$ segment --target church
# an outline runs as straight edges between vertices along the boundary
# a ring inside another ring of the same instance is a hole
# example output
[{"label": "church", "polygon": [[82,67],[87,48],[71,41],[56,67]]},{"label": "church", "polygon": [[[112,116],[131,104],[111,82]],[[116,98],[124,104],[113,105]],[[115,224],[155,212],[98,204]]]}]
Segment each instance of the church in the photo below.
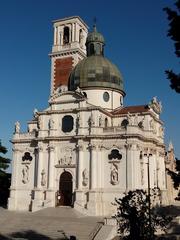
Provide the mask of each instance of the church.
[{"label": "church", "polygon": [[72,206],[80,212],[90,216],[110,216],[117,210],[113,204],[115,198],[122,197],[124,193],[130,190],[154,188],[160,189],[160,203],[167,203],[167,189],[165,167],[165,151],[163,123],[160,118],[162,107],[160,102],[154,97],[144,104],[140,105],[124,106],[123,100],[126,95],[123,86],[123,78],[117,66],[105,57],[105,40],[94,24],[93,30],[89,32],[86,23],[78,16],[73,16],[53,21],[54,33],[52,51],[49,55],[51,60],[51,90],[47,108],[41,111],[34,109],[33,119],[27,123],[27,132],[22,134],[19,121],[15,123],[15,130],[12,141],[13,146],[12,179],[8,204],[8,210],[25,211],[36,211],[47,207]]}]

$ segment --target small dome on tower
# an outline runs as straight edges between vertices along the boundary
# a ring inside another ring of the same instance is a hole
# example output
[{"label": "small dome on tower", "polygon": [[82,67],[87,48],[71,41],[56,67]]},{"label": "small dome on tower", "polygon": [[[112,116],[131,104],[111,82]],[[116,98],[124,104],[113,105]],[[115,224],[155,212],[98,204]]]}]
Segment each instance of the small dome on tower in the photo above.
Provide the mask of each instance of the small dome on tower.
[{"label": "small dome on tower", "polygon": [[78,86],[83,89],[92,88],[104,88],[112,89],[116,90],[124,95],[123,86],[123,79],[121,74],[116,65],[115,65],[110,61],[104,57],[104,49],[105,41],[103,35],[97,31],[96,26],[94,26],[93,31],[89,33],[86,40],[87,58],[86,58],[79,62],[76,66],[72,71],[69,80],[69,90],[76,90]]},{"label": "small dome on tower", "polygon": [[96,26],[94,24],[93,31],[94,32],[90,32],[87,37],[86,42],[87,45],[89,42],[98,42],[105,43],[105,41],[103,35],[101,33],[97,32]]}]

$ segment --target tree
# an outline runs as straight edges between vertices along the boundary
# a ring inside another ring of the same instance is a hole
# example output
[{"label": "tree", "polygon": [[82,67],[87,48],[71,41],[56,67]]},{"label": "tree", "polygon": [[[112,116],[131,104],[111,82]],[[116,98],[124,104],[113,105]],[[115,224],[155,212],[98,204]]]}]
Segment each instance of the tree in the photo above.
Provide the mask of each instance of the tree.
[{"label": "tree", "polygon": [[[169,23],[169,28],[167,36],[171,38],[174,41],[175,53],[178,58],[180,57],[180,14],[179,16],[180,10],[180,0],[177,0],[175,4],[177,8],[177,11],[171,9],[167,7],[166,7],[162,10],[166,11],[168,17]],[[167,77],[170,81],[170,85],[172,89],[173,89],[178,93],[180,93],[180,74],[177,74],[175,73],[171,70],[166,70],[165,72],[167,76]]]},{"label": "tree", "polygon": [[4,175],[5,174],[4,170],[5,170],[9,167],[10,159],[6,158],[2,156],[1,155],[2,154],[6,154],[7,153],[7,149],[3,146],[2,145],[0,140],[0,174],[0,175]]},{"label": "tree", "polygon": [[[178,190],[180,186],[180,159],[179,161],[176,157],[176,166],[175,171],[172,171],[167,168],[168,169],[166,169],[169,175],[170,175],[172,179],[174,184],[174,188]],[[179,190],[178,195],[175,199],[179,201],[180,201],[180,192]]]},{"label": "tree", "polygon": [[[116,199],[116,203],[118,207],[117,209],[117,213],[115,216],[118,226],[118,233],[125,237],[121,239],[136,240],[144,240],[155,239],[155,234],[158,229],[165,231],[167,225],[171,220],[171,218],[166,216],[161,215],[153,208],[149,209],[149,201],[150,199],[148,194],[143,190],[137,190],[133,191],[129,191],[123,198]],[[150,197],[156,197],[157,194],[154,189]]]},{"label": "tree", "polygon": [[7,204],[7,200],[9,195],[9,190],[10,184],[11,174],[5,172],[5,170],[9,167],[10,159],[4,157],[2,154],[6,154],[7,153],[7,149],[3,146],[2,145],[0,140],[0,205],[5,206]]}]

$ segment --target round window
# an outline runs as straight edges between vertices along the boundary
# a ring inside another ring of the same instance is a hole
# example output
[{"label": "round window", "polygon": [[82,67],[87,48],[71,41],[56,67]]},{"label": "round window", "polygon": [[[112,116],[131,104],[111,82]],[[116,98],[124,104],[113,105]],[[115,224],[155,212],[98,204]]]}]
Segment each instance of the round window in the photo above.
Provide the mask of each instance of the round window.
[{"label": "round window", "polygon": [[104,101],[107,102],[108,102],[110,97],[108,92],[104,92],[103,97]]}]

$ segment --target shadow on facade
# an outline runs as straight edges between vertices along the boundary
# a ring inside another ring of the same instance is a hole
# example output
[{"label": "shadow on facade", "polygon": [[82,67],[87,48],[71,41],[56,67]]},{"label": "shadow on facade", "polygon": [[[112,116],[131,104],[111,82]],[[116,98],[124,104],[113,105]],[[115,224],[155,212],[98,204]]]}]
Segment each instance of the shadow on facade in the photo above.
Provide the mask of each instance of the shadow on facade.
[{"label": "shadow on facade", "polygon": [[176,240],[177,238],[175,237],[180,235],[180,230],[179,219],[175,218],[180,216],[180,206],[170,205],[166,206],[162,206],[158,208],[156,208],[157,213],[160,213],[160,215],[169,216],[173,219],[172,220],[168,226],[167,229],[167,234],[165,234],[156,238],[159,240],[168,239],[172,240]]},{"label": "shadow on facade", "polygon": [[7,208],[7,205],[10,191],[9,191],[11,180],[11,175],[10,173],[6,173],[2,175],[0,175],[0,206],[4,208]]},{"label": "shadow on facade", "polygon": [[[3,240],[13,240],[17,239],[32,240],[51,240],[51,239],[55,240],[55,239],[55,238],[51,238],[45,235],[39,233],[35,231],[30,230],[26,230],[28,231],[16,232],[6,235],[4,235],[0,234],[0,239]],[[60,237],[56,238],[56,239],[57,240],[76,240],[76,237],[71,235],[69,239],[65,234],[63,237]],[[63,231],[62,231],[58,231],[61,232],[62,235]]]}]

